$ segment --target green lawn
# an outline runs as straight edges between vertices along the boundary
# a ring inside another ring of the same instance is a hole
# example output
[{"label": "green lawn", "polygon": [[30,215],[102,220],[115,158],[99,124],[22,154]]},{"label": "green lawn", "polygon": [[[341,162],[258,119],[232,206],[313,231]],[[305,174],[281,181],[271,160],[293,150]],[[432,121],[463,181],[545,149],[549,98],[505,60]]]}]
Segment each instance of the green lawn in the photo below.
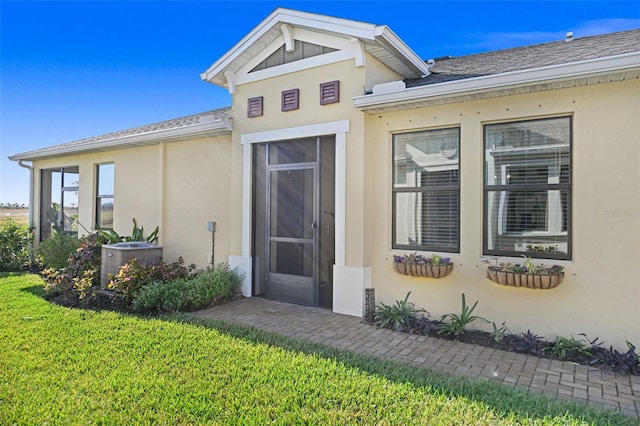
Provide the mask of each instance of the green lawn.
[{"label": "green lawn", "polygon": [[372,358],[280,337],[250,328],[209,321],[194,321],[184,317],[144,318],[110,312],[99,312],[70,309],[50,304],[42,298],[41,279],[35,275],[3,274],[0,278],[0,424],[267,424],[418,424],[422,425],[567,424],[632,424],[631,420],[616,413],[594,411],[580,406],[552,401],[495,385],[430,373],[393,362],[380,362]]},{"label": "green lawn", "polygon": [[11,219],[15,222],[22,225],[29,225],[28,215],[29,209],[0,209],[0,225],[6,220]]}]

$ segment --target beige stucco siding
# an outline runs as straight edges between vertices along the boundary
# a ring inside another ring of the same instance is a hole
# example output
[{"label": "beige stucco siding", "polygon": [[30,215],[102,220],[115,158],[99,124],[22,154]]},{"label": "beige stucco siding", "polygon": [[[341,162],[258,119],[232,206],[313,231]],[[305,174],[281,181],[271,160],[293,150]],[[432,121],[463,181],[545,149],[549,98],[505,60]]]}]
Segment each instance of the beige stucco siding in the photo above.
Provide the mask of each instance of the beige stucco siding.
[{"label": "beige stucco siding", "polygon": [[232,178],[231,167],[231,136],[215,137],[166,145],[166,154],[164,178],[165,208],[164,226],[166,238],[162,241],[165,246],[165,259],[172,261],[181,256],[187,261],[196,263],[200,268],[209,265],[212,246],[212,235],[207,226],[209,221],[216,221],[215,244],[215,263],[228,261],[229,243],[231,236],[229,203]]},{"label": "beige stucco siding", "polygon": [[[159,207],[160,193],[161,188],[158,183],[160,178],[158,146],[144,147],[55,158],[35,162],[34,167],[36,174],[34,194],[40,194],[40,170],[52,169],[70,166],[79,166],[78,220],[80,224],[79,235],[87,234],[87,230],[93,231],[95,224],[95,207],[96,165],[103,163],[115,163],[114,190],[114,229],[124,235],[129,235],[133,225],[132,218],[136,219],[139,225],[144,225],[145,229],[151,229],[160,224],[161,214]],[[34,218],[39,228],[40,198],[36,197]]]},{"label": "beige stucco siding", "polygon": [[[160,229],[158,243],[165,248],[164,259],[171,262],[182,256],[187,263],[194,263],[202,269],[210,263],[212,236],[207,227],[207,221],[216,221],[218,225],[216,233],[216,262],[227,261],[230,234],[229,225],[229,187],[231,179],[230,162],[230,136],[158,144],[149,146],[49,159],[35,162],[34,166],[39,177],[41,170],[71,166],[79,167],[79,234],[82,235],[94,231],[95,221],[96,183],[96,164],[114,163],[114,229],[122,236],[130,235],[135,217],[139,226],[144,226],[147,235],[158,225]],[[35,201],[36,223],[39,227],[40,200],[37,196]],[[40,178],[35,180],[35,193],[40,194]]]},{"label": "beige stucco siding", "polygon": [[[402,298],[411,290],[412,300],[436,317],[451,312],[459,312],[461,293],[465,293],[469,302],[479,301],[477,313],[498,324],[505,320],[513,332],[531,330],[552,340],[556,335],[567,336],[585,332],[592,337],[600,336],[609,343],[623,347],[625,339],[635,342],[640,341],[640,212],[640,143],[640,99],[640,81],[629,81],[461,103],[368,116],[367,134],[371,161],[371,211],[373,223],[371,238],[372,279],[378,301],[389,302]],[[544,260],[545,264],[561,263],[566,267],[566,278],[558,288],[551,290],[532,290],[506,287],[495,284],[485,278],[486,265],[482,263],[483,205],[483,124],[496,122],[554,116],[573,116],[573,212],[573,259],[569,261]],[[391,255],[405,253],[401,250],[391,250],[392,207],[391,202],[391,137],[392,133],[452,126],[461,127],[461,224],[460,253],[450,254],[456,265],[450,277],[440,280],[410,278],[394,273]]]}]

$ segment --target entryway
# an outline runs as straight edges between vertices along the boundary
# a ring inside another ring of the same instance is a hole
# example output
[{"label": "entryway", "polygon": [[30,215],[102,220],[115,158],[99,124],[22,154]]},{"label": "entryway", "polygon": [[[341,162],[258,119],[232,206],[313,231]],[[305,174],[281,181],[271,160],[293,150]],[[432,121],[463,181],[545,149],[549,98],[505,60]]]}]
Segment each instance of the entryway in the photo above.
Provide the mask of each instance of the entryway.
[{"label": "entryway", "polygon": [[254,294],[261,294],[270,299],[305,305],[332,308],[333,284],[333,267],[335,260],[335,137],[326,136],[258,144],[254,144],[253,159],[254,168],[253,221]]}]

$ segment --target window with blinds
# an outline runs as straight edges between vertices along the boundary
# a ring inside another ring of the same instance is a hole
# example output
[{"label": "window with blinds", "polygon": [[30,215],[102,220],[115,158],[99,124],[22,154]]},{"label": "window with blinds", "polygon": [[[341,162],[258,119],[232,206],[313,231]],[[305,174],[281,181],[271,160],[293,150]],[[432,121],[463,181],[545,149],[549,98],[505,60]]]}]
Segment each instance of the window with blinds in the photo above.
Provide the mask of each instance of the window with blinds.
[{"label": "window with blinds", "polygon": [[484,231],[484,254],[518,256],[523,254],[533,257],[557,259],[571,259],[571,228],[570,224],[571,196],[571,117],[554,118],[484,125],[485,154],[484,205],[485,210]]},{"label": "window with blinds", "polygon": [[457,127],[399,134],[393,135],[393,248],[429,251],[450,252],[455,253],[459,252],[459,231],[460,196],[459,161],[460,131]]}]

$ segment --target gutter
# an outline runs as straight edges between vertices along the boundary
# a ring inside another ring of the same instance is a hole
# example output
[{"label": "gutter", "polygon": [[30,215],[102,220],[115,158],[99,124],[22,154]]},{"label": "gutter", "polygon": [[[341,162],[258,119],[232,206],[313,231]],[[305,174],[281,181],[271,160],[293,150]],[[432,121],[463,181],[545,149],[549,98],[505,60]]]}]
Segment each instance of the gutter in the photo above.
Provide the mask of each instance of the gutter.
[{"label": "gutter", "polygon": [[33,226],[34,222],[33,220],[34,194],[34,172],[33,167],[28,165],[24,164],[23,160],[18,160],[18,165],[23,168],[28,169],[30,174],[29,195],[29,211],[28,215],[29,219],[29,226]]},{"label": "gutter", "polygon": [[618,73],[635,71],[640,73],[640,52],[632,52],[625,54],[571,63],[510,72],[409,88],[392,92],[359,96],[353,98],[355,106],[363,111],[378,112],[385,109],[391,111],[415,107],[421,102],[435,101],[443,99],[491,93],[513,88],[558,82]]}]

